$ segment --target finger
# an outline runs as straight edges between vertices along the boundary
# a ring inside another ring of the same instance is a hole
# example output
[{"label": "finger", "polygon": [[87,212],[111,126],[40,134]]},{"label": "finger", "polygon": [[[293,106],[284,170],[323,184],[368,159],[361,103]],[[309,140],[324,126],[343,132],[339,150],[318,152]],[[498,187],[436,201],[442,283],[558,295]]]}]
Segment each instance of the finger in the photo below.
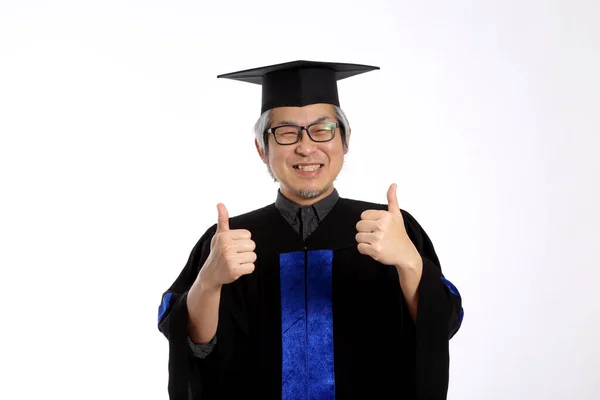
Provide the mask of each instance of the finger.
[{"label": "finger", "polygon": [[222,242],[221,247],[221,252],[228,255],[232,257],[237,254],[252,252],[256,248],[256,244],[251,240],[230,240],[228,241]]},{"label": "finger", "polygon": [[355,236],[356,242],[361,243],[372,244],[379,240],[379,238],[377,234],[369,232],[368,233],[364,233],[360,232],[362,233],[357,233]]},{"label": "finger", "polygon": [[224,204],[220,203],[217,206],[218,211],[217,232],[225,232],[229,230],[229,218],[228,211]]},{"label": "finger", "polygon": [[242,275],[246,275],[252,273],[255,269],[255,265],[252,263],[245,263],[239,265],[236,272],[241,276]]},{"label": "finger", "polygon": [[252,252],[254,251],[256,246],[253,241],[247,240],[238,241],[234,240],[229,240],[221,243],[221,253],[232,259],[237,261],[237,257],[241,254]]},{"label": "finger", "polygon": [[227,244],[232,251],[237,253],[241,253],[250,252],[254,251],[256,247],[255,243],[251,240],[240,240],[238,241],[234,241]]},{"label": "finger", "polygon": [[227,231],[227,237],[234,240],[249,240],[251,237],[251,233],[249,230],[243,229],[233,229],[235,230],[231,230]]},{"label": "finger", "polygon": [[360,253],[365,255],[372,256],[374,255],[374,251],[371,245],[366,243],[359,243],[357,246],[358,250]]},{"label": "finger", "polygon": [[387,194],[388,206],[388,211],[396,215],[401,213],[400,212],[396,193],[397,186],[394,182],[388,190]]},{"label": "finger", "polygon": [[361,219],[366,220],[376,220],[381,218],[385,216],[387,212],[388,211],[382,210],[365,210],[361,215]]},{"label": "finger", "polygon": [[254,252],[244,252],[242,253],[238,253],[235,259],[236,262],[240,264],[253,263],[257,260],[257,254]]},{"label": "finger", "polygon": [[356,228],[358,232],[373,232],[377,230],[378,230],[378,224],[376,220],[361,220],[356,224]]}]

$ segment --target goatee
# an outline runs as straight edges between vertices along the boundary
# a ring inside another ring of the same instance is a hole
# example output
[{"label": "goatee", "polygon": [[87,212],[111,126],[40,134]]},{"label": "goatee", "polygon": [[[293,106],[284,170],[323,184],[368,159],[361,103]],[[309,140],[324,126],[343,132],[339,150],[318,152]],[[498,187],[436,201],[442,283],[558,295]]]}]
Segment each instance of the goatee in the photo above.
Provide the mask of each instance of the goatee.
[{"label": "goatee", "polygon": [[327,191],[327,187],[319,189],[315,188],[306,188],[296,192],[296,195],[301,198],[306,199],[310,199],[318,197]]}]

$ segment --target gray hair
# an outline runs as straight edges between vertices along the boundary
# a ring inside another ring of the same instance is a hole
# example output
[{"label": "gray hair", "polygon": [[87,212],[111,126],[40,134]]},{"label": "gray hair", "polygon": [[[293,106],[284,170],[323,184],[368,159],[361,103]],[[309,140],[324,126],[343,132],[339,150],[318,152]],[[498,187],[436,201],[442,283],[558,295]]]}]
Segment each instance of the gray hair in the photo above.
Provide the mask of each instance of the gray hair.
[{"label": "gray hair", "polygon": [[[265,132],[270,126],[272,122],[271,115],[271,110],[267,110],[260,116],[255,125],[253,130],[260,149],[266,156],[268,153],[268,146]],[[340,125],[341,136],[344,153],[348,151],[347,133],[350,129],[349,122],[344,112],[339,106],[333,105],[335,112],[335,118],[339,121]]]}]

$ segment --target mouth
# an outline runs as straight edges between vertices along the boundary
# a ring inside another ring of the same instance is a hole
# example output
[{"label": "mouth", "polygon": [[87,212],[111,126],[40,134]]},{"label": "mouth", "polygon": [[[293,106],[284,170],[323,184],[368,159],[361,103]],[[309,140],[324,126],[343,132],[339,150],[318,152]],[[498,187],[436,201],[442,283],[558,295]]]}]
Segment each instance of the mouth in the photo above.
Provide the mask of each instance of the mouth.
[{"label": "mouth", "polygon": [[309,172],[318,170],[324,166],[324,164],[320,164],[318,163],[316,164],[301,164],[293,165],[293,168],[301,171],[305,171]]}]

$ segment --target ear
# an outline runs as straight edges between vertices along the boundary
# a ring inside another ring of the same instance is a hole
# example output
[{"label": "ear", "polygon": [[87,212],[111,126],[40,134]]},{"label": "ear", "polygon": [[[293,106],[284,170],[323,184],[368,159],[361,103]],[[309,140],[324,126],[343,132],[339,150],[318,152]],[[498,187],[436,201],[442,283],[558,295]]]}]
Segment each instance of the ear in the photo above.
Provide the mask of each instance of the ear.
[{"label": "ear", "polygon": [[256,149],[259,155],[259,156],[264,163],[267,163],[267,160],[265,155],[263,151],[261,150],[257,140],[256,138],[254,141]]}]

